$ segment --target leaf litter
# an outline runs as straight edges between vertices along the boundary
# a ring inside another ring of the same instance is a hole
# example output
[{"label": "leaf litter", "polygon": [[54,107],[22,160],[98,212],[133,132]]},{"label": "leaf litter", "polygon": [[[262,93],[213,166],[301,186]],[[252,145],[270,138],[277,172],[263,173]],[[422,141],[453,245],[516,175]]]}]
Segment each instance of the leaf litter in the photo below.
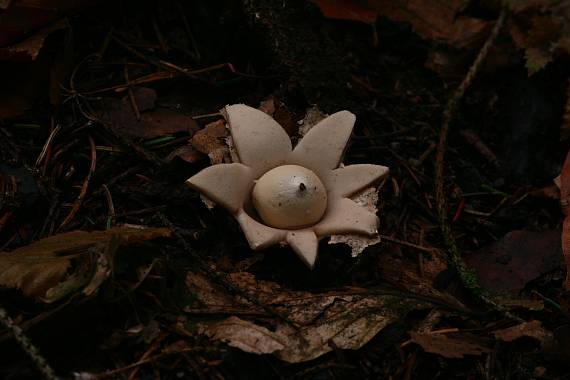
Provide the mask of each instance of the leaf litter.
[{"label": "leaf litter", "polygon": [[90,296],[111,273],[107,270],[112,264],[114,249],[108,250],[109,246],[131,244],[160,237],[169,237],[169,229],[153,229],[125,227],[118,227],[110,230],[92,232],[76,231],[55,235],[38,241],[10,252],[0,252],[0,286],[21,290],[24,295],[32,297],[46,303],[54,302],[70,295],[82,288]]},{"label": "leaf litter", "polygon": [[[278,322],[269,329],[263,325],[236,316],[232,316],[219,321],[201,323],[199,331],[212,338],[226,342],[230,345],[251,353],[262,354],[273,354],[286,362],[297,363],[312,360],[336,348],[358,350],[386,326],[404,318],[409,311],[426,308],[429,303],[394,295],[370,295],[365,289],[347,289],[316,294],[308,292],[287,290],[272,282],[258,281],[251,273],[243,272],[230,274],[231,282],[273,308],[291,323]],[[237,308],[247,313],[263,312],[246,301],[239,300],[233,301],[210,285],[204,286],[207,281],[202,275],[188,272],[187,279],[188,288],[205,307],[223,311],[227,306],[230,313]],[[187,312],[191,312],[192,308],[187,308]]]},{"label": "leaf litter", "polygon": [[[95,334],[107,338],[100,348],[116,360],[101,362],[97,354],[87,355],[94,364],[83,365],[71,349],[61,370],[89,376],[162,376],[164,367],[177,376],[239,378],[289,376],[331,376],[370,377],[408,378],[437,372],[441,377],[457,377],[452,361],[461,358],[469,374],[500,378],[519,373],[556,371],[542,362],[546,353],[568,358],[567,330],[557,322],[569,313],[561,288],[560,242],[558,206],[546,202],[566,201],[549,187],[515,189],[500,171],[499,158],[481,164],[455,140],[448,184],[462,190],[449,201],[453,233],[463,251],[475,252],[473,263],[485,291],[510,293],[510,297],[494,297],[493,314],[466,293],[442,244],[431,191],[433,180],[429,164],[438,136],[436,124],[445,98],[426,77],[418,57],[444,77],[443,87],[452,86],[464,75],[494,24],[498,3],[452,1],[447,7],[414,1],[399,4],[383,1],[315,1],[326,19],[359,21],[370,25],[381,43],[377,46],[353,24],[322,20],[304,6],[281,2],[275,10],[254,0],[241,9],[250,19],[225,31],[248,41],[241,28],[247,24],[270,43],[247,52],[244,67],[242,57],[216,55],[216,49],[224,49],[224,38],[217,38],[232,12],[205,26],[178,8],[169,16],[164,4],[145,21],[153,27],[142,34],[123,26],[115,25],[77,53],[92,56],[74,69],[74,81],[56,80],[64,98],[48,123],[40,117],[31,125],[23,112],[43,97],[33,86],[11,86],[27,79],[38,87],[52,57],[45,55],[44,41],[62,41],[63,33],[35,32],[17,50],[37,60],[28,66],[6,71],[7,87],[17,89],[0,106],[0,152],[3,158],[24,149],[27,162],[36,162],[38,146],[42,148],[38,179],[49,214],[37,207],[45,225],[21,222],[30,217],[24,207],[7,219],[0,206],[2,243],[14,250],[0,253],[0,283],[11,290],[5,304],[25,329],[62,317],[57,300],[78,306],[74,294],[82,294],[96,305],[86,313],[79,310],[74,318],[83,325],[87,314],[106,309]],[[252,257],[228,220],[201,207],[198,197],[175,185],[208,161],[217,163],[232,161],[231,141],[216,111],[229,101],[256,104],[283,125],[293,140],[310,128],[311,122],[341,106],[355,110],[360,121],[346,159],[355,162],[388,158],[394,171],[377,195],[361,200],[380,207],[385,235],[380,245],[364,244],[351,259],[350,248],[325,245],[327,253],[312,274],[303,273],[286,261],[288,252],[278,251]],[[482,72],[494,74],[501,68],[521,68],[539,81],[541,72],[552,74],[554,63],[567,56],[567,11],[554,1],[506,1],[510,14]],[[142,240],[171,236],[168,229],[119,232],[124,227],[89,233],[78,230],[45,238],[22,248],[27,236],[49,236],[76,195],[85,173],[85,148],[81,141],[96,140],[98,165],[70,229],[110,228],[117,220],[153,225],[170,217],[182,243],[162,242],[150,256],[138,249],[125,260],[137,271],[128,271],[115,261],[114,253]],[[501,113],[499,93],[476,86],[465,103],[464,131],[469,131],[469,141],[484,141],[497,156],[501,156],[501,128],[484,138],[487,119]],[[279,78],[279,89],[271,90],[259,59],[260,51],[274,53],[272,69],[291,71]],[[168,101],[168,87],[179,83],[189,95],[186,105]],[[489,193],[513,191],[521,198],[494,206]],[[154,153],[159,164],[151,169],[137,160],[146,150]],[[31,319],[19,293],[41,302]],[[499,353],[497,347],[517,347],[516,360],[494,363],[494,355],[516,358],[510,349]],[[351,96],[338,95],[329,82],[337,81]],[[71,337],[46,329],[50,342]],[[465,190],[473,184],[499,188],[495,191]],[[529,339],[541,345],[528,352],[520,345]],[[413,34],[421,39],[421,52],[407,40]],[[217,59],[236,62],[195,69]],[[244,359],[219,341],[250,354]],[[115,368],[93,375],[83,368]],[[110,136],[100,124],[108,124],[118,134]],[[270,354],[281,360],[259,358],[252,354]],[[179,303],[183,294],[184,312],[170,305]],[[403,59],[401,49],[419,54]],[[179,252],[183,243],[187,245],[190,258]],[[128,138],[119,150],[117,135]],[[488,112],[477,108],[480,96]],[[264,373],[268,360],[274,372]],[[117,318],[115,310],[130,310]],[[329,53],[339,65],[326,61]],[[288,52],[285,60],[275,49]],[[9,118],[23,117],[13,125]]]}]

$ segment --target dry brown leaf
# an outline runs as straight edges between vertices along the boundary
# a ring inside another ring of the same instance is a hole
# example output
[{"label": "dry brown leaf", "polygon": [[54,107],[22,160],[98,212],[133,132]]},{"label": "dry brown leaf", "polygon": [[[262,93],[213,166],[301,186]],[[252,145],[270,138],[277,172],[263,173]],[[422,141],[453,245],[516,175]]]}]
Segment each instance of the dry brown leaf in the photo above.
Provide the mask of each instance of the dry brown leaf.
[{"label": "dry brown leaf", "polygon": [[294,120],[292,115],[284,103],[279,101],[273,97],[269,97],[268,99],[261,101],[258,109],[264,112],[274,118],[283,128],[287,132],[289,136],[293,136],[297,133],[299,128],[297,124]]},{"label": "dry brown leaf", "polygon": [[517,47],[525,49],[525,57],[528,74],[532,75],[542,69],[558,55],[568,55],[570,51],[570,3],[566,2],[544,1],[539,0],[533,1],[525,1],[511,0],[507,2],[514,15],[513,19],[510,24],[510,34]]},{"label": "dry brown leaf", "polygon": [[42,27],[74,11],[80,10],[95,4],[99,0],[84,0],[80,1],[60,0],[20,0],[16,1],[4,0],[0,2],[0,9],[6,9],[0,13],[0,46],[11,44],[31,35]]},{"label": "dry brown leaf", "polygon": [[234,316],[232,316],[221,322],[212,325],[201,331],[214,339],[228,342],[230,346],[238,348],[246,352],[258,354],[272,354],[285,348],[288,342],[278,334],[269,330],[266,328],[244,320]]},{"label": "dry brown leaf", "polygon": [[108,230],[91,232],[77,231],[51,236],[10,252],[0,252],[0,286],[19,289],[27,296],[34,297],[44,302],[53,302],[66,296],[87,284],[88,294],[92,294],[104,280],[109,273],[101,260],[102,255],[114,238],[118,238],[122,244],[129,244],[161,237],[166,237],[170,235],[170,230],[165,228],[154,228],[144,229],[128,227],[119,227]]},{"label": "dry brown leaf", "polygon": [[410,23],[416,32],[425,39],[442,41],[455,48],[466,48],[486,36],[491,23],[482,20],[464,16],[458,14],[464,4],[464,0],[455,0],[443,2],[416,0],[401,1],[383,0],[369,0],[368,4],[381,15],[394,21]]},{"label": "dry brown leaf", "polygon": [[218,164],[224,162],[231,162],[229,157],[230,153],[226,141],[229,135],[229,131],[225,128],[225,120],[221,119],[220,120],[207,124],[204,128],[196,132],[192,138],[191,143],[196,150],[202,153],[207,154],[213,164]]},{"label": "dry brown leaf", "polygon": [[[262,354],[272,353],[282,360],[292,363],[297,363],[312,360],[336,348],[345,349],[358,349],[365,344],[387,325],[396,321],[411,310],[424,307],[421,303],[392,296],[346,296],[335,299],[333,304],[326,308],[320,316],[310,324],[297,329],[285,323],[278,323],[274,333],[262,326],[241,319],[237,317],[230,317],[220,322],[202,324],[200,331],[212,338],[226,342],[230,345],[251,353]],[[317,314],[313,312],[307,314]]]},{"label": "dry brown leaf", "polygon": [[6,47],[0,49],[0,60],[8,60],[21,62],[24,61],[32,61],[36,59],[47,37],[52,33],[58,30],[64,29],[69,27],[67,20],[63,19],[56,22],[41,29],[26,39],[19,43]]},{"label": "dry brown leaf", "polygon": [[415,332],[410,332],[411,341],[421,346],[426,352],[436,354],[448,358],[462,358],[466,355],[479,355],[493,351],[491,349],[474,340],[469,337],[463,336],[460,337],[450,336],[442,334],[430,333],[423,334]]},{"label": "dry brown leaf", "polygon": [[101,101],[101,110],[98,114],[101,119],[105,122],[110,123],[117,132],[127,137],[135,138],[148,139],[170,135],[176,133],[185,132],[191,135],[198,130],[198,124],[191,117],[169,109],[161,108],[153,109],[156,95],[152,89],[143,88],[137,89],[133,92],[133,98],[140,113],[140,120],[137,119],[131,99],[127,96],[120,100],[108,98]]},{"label": "dry brown leaf", "polygon": [[536,339],[542,343],[546,342],[549,338],[550,334],[542,327],[541,322],[537,320],[532,320],[534,321],[524,322],[515,326],[496,331],[493,333],[496,339],[506,342],[511,342],[523,337],[527,337]]},{"label": "dry brown leaf", "polygon": [[465,259],[468,265],[475,270],[480,283],[485,289],[494,294],[506,294],[517,295],[528,283],[541,275],[559,267],[562,263],[562,253],[559,230],[546,230],[544,231],[511,231],[504,236],[499,241],[484,247],[475,252],[466,255]]},{"label": "dry brown leaf", "polygon": [[[273,308],[277,312],[300,327],[297,329],[282,321],[274,321],[273,329],[233,316],[218,322],[205,322],[201,324],[200,331],[214,339],[224,341],[247,352],[262,354],[272,353],[282,360],[293,363],[308,361],[318,357],[330,351],[335,347],[342,349],[359,349],[387,325],[397,320],[411,310],[427,307],[423,302],[395,296],[367,294],[364,290],[346,289],[341,291],[316,294],[308,292],[287,290],[275,283],[266,281],[257,281],[254,276],[248,273],[234,273],[229,276],[233,284]],[[236,313],[251,314],[255,312],[264,313],[262,309],[244,300],[231,297],[212,286],[206,278],[189,272],[187,279],[190,291],[211,310],[223,310]]]},{"label": "dry brown leaf", "polygon": [[316,3],[325,17],[331,19],[358,21],[368,24],[373,24],[376,20],[378,16],[378,12],[365,6],[366,2],[351,0],[311,0]]}]

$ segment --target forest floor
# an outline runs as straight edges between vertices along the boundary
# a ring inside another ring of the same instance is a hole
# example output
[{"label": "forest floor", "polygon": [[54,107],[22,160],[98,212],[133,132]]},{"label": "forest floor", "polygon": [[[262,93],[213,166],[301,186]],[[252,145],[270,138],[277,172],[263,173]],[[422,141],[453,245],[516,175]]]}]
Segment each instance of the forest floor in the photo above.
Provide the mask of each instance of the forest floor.
[{"label": "forest floor", "polygon": [[[387,1],[266,1],[95,1],[76,9],[64,0],[29,8],[25,2],[0,2],[0,327],[0,379],[72,378],[77,379],[377,379],[564,379],[570,377],[570,297],[566,287],[564,212],[570,167],[563,167],[570,134],[570,108],[567,104],[570,11],[555,1],[499,2],[408,2],[397,7]],[[228,162],[222,107],[240,102],[270,113],[297,142],[300,121],[347,109],[356,115],[356,124],[343,164],[371,163],[390,167],[390,175],[379,184],[380,241],[353,258],[350,247],[321,240],[315,269],[308,269],[287,245],[253,252],[233,216],[221,207],[208,208],[184,181],[213,163]]]}]

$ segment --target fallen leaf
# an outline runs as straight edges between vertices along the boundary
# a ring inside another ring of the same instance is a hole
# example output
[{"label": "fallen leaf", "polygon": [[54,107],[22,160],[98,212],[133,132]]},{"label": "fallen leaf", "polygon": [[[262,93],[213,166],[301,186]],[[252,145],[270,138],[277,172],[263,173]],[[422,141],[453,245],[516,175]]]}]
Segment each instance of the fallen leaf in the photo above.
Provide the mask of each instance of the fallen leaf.
[{"label": "fallen leaf", "polygon": [[85,0],[81,1],[59,0],[31,0],[9,1],[4,0],[0,2],[0,9],[6,9],[0,13],[0,46],[4,46],[15,42],[22,39],[27,36],[31,35],[40,28],[73,11],[77,11],[87,8],[96,4],[100,0]]},{"label": "fallen leaf", "polygon": [[493,351],[491,349],[473,339],[463,336],[450,336],[446,334],[410,332],[411,341],[421,346],[424,351],[442,356],[446,358],[462,358],[467,355],[474,355],[476,356]]},{"label": "fallen leaf", "polygon": [[241,319],[237,317],[230,317],[220,322],[202,324],[201,332],[215,339],[225,341],[231,346],[237,347],[247,352],[262,354],[272,353],[282,360],[292,363],[297,363],[312,360],[336,348],[357,350],[371,339],[381,330],[389,324],[395,322],[409,311],[416,308],[422,308],[420,304],[392,296],[377,296],[375,297],[338,297],[333,305],[327,308],[323,315],[309,325],[298,329],[285,323],[279,323],[273,333],[262,326]]},{"label": "fallen leaf", "polygon": [[230,132],[225,128],[225,120],[221,119],[208,124],[204,128],[196,132],[192,138],[191,141],[192,146],[198,151],[205,154],[209,157],[212,164],[217,164],[225,162],[231,162],[229,150],[228,146],[226,142]]},{"label": "fallen leaf", "polygon": [[561,31],[562,25],[559,20],[545,16],[535,16],[532,20],[532,25],[528,33],[526,40],[526,49],[525,53],[526,65],[529,75],[532,75],[546,66],[553,58],[552,44],[559,39]]},{"label": "fallen leaf", "polygon": [[246,352],[258,354],[271,354],[284,349],[288,343],[288,339],[263,327],[236,317],[232,316],[221,322],[216,323],[201,331],[213,339],[224,341],[229,343],[229,345],[240,349]]},{"label": "fallen leaf", "polygon": [[312,0],[319,8],[325,17],[331,19],[358,21],[368,24],[373,24],[376,20],[378,16],[378,12],[366,6],[366,2],[358,0]]},{"label": "fallen leaf", "polygon": [[[147,111],[155,108],[157,97],[156,90],[146,87],[132,87],[132,93],[137,104],[137,109],[141,112]],[[129,99],[126,96],[122,101],[123,108],[132,107]]]},{"label": "fallen leaf", "polygon": [[272,97],[260,102],[258,109],[266,113],[275,119],[282,128],[287,132],[289,136],[293,136],[297,133],[299,128],[297,124],[294,120],[292,115],[284,103],[279,101]]},{"label": "fallen leaf", "polygon": [[506,293],[515,295],[523,289],[528,282],[537,278],[542,274],[560,267],[562,260],[562,254],[560,244],[560,231],[552,230],[539,232],[531,231],[512,231],[506,234],[499,242],[492,244],[466,256],[466,261],[476,272],[481,285],[494,294]]},{"label": "fallen leaf", "polygon": [[138,120],[129,97],[127,96],[120,100],[109,98],[101,100],[101,111],[97,113],[103,121],[111,124],[115,131],[127,137],[133,138],[150,139],[169,135],[182,132],[185,132],[191,135],[198,130],[198,124],[191,117],[169,109],[161,108],[153,109],[156,95],[152,89],[139,89],[133,92],[138,111],[140,112],[140,120]]},{"label": "fallen leaf", "polygon": [[20,62],[31,61],[35,60],[38,56],[42,47],[47,37],[55,31],[64,29],[69,27],[67,20],[63,19],[45,27],[36,32],[21,42],[6,47],[0,48],[0,60],[7,60]]},{"label": "fallen leaf", "polygon": [[24,295],[36,298],[47,303],[56,301],[87,285],[89,294],[93,293],[108,275],[100,261],[100,256],[97,252],[102,253],[116,237],[124,245],[157,238],[170,236],[170,230],[165,228],[152,228],[144,229],[129,227],[119,227],[108,230],[91,232],[76,231],[55,235],[38,241],[10,252],[0,252],[0,286],[20,289]]},{"label": "fallen leaf", "polygon": [[440,41],[459,49],[466,48],[479,41],[488,33],[491,23],[482,20],[469,17],[458,14],[464,4],[464,0],[455,0],[444,2],[428,2],[420,0],[409,0],[404,2],[387,0],[369,0],[368,3],[371,8],[377,11],[380,15],[397,22],[405,22],[411,24],[414,29],[423,39]]},{"label": "fallen leaf", "polygon": [[198,152],[193,146],[189,145],[185,145],[178,148],[173,151],[167,156],[166,161],[170,162],[177,157],[188,163],[193,163],[197,162],[204,157],[202,153]]},{"label": "fallen leaf", "polygon": [[438,299],[460,308],[466,308],[461,302],[451,295],[434,287],[434,283],[439,275],[448,269],[447,262],[440,252],[435,250],[429,253],[416,253],[422,255],[421,268],[417,259],[411,260],[402,254],[397,247],[393,249],[378,255],[377,262],[377,271],[382,278],[394,286],[412,293],[426,296]]},{"label": "fallen leaf", "polygon": [[[262,325],[233,316],[217,322],[204,321],[200,326],[200,332],[214,339],[226,342],[231,346],[256,354],[273,354],[284,361],[295,363],[311,360],[331,351],[335,347],[342,349],[359,349],[387,325],[396,321],[411,310],[425,308],[424,302],[391,295],[371,295],[366,290],[346,289],[340,291],[315,294],[309,292],[288,290],[272,282],[256,280],[253,275],[244,272],[230,274],[231,283],[272,308],[281,315],[299,327],[297,328],[281,320],[274,320],[272,329],[268,328],[267,321]],[[189,291],[211,310],[224,311],[235,314],[250,314],[259,313],[267,315],[263,309],[242,299],[229,296],[210,284],[206,277],[188,272],[187,281]]]},{"label": "fallen leaf", "polygon": [[495,331],[493,334],[496,339],[506,342],[511,342],[524,337],[534,338],[542,343],[544,343],[551,334],[550,334],[542,327],[541,322],[537,320],[532,320],[534,321],[524,322],[515,326]]},{"label": "fallen leaf", "polygon": [[36,99],[46,93],[46,84],[49,80],[50,72],[50,68],[53,63],[53,58],[47,54],[40,54],[36,60],[24,63],[5,61],[0,61],[0,94],[0,120],[21,115],[25,111],[33,105]]}]

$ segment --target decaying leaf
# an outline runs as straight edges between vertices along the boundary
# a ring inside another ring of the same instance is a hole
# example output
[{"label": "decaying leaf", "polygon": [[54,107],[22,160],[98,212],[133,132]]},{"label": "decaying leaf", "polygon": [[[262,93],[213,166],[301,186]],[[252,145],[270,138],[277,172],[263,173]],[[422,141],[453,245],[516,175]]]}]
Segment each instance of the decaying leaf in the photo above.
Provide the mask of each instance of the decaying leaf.
[{"label": "decaying leaf", "polygon": [[364,2],[352,0],[313,0],[318,6],[325,17],[331,19],[358,21],[368,24],[373,24],[376,20],[378,16],[378,12],[363,5]]},{"label": "decaying leaf", "polygon": [[0,3],[0,10],[5,9],[5,11],[0,12],[0,46],[11,44],[29,35],[61,17],[73,11],[77,11],[93,5],[100,0],[68,1],[70,0],[38,0],[18,1],[2,0]]},{"label": "decaying leaf", "polygon": [[496,339],[506,342],[514,341],[520,338],[525,337],[533,338],[543,343],[549,339],[551,334],[542,327],[541,322],[537,320],[532,320],[534,321],[524,322],[515,326],[496,331],[493,333]]},{"label": "decaying leaf", "polygon": [[514,16],[510,24],[510,35],[518,48],[524,49],[526,64],[529,76],[542,69],[558,55],[568,55],[570,51],[570,22],[570,4],[564,1],[560,2],[556,1],[539,0],[525,1],[511,0],[506,2]]},{"label": "decaying leaf", "polygon": [[561,21],[553,17],[541,16],[536,16],[532,19],[532,23],[526,39],[526,49],[525,53],[526,65],[529,75],[533,74],[545,67],[553,58],[553,43],[559,39],[562,27]]},{"label": "decaying leaf", "polygon": [[[127,137],[136,138],[148,139],[170,135],[176,133],[185,132],[191,135],[198,130],[198,125],[191,117],[169,109],[163,108],[154,108],[154,101],[156,97],[154,90],[145,88],[134,89],[132,98],[127,96],[120,100],[110,98],[101,100],[101,110],[98,114],[103,121],[111,124],[117,132]],[[140,112],[140,119],[138,119],[133,105],[133,100],[136,105],[138,112]]]},{"label": "decaying leaf", "polygon": [[231,162],[229,150],[226,141],[229,135],[229,131],[226,129],[224,119],[219,120],[208,124],[202,129],[196,132],[192,138],[191,141],[192,146],[198,151],[208,155],[212,164],[217,164],[225,162]]},{"label": "decaying leaf", "polygon": [[203,154],[197,151],[193,146],[189,145],[185,145],[178,148],[173,151],[167,156],[166,160],[169,162],[173,160],[177,157],[189,163],[194,163],[198,161],[203,158]]},{"label": "decaying leaf", "polygon": [[170,230],[163,228],[148,228],[119,227],[108,230],[91,232],[75,231],[52,236],[38,241],[10,252],[0,252],[0,286],[20,289],[24,295],[36,298],[47,303],[56,301],[85,286],[88,294],[93,294],[110,273],[106,253],[112,253],[114,245],[123,244],[131,244],[160,237],[166,237],[170,235]]},{"label": "decaying leaf", "polygon": [[279,101],[273,97],[269,97],[268,99],[261,101],[258,109],[266,113],[275,119],[285,130],[290,136],[297,134],[298,130],[298,125],[294,120],[292,115],[284,103]]},{"label": "decaying leaf", "polygon": [[[250,273],[233,273],[231,277],[232,282],[237,286],[273,308],[297,326],[279,320],[275,320],[271,330],[267,324],[262,325],[233,316],[217,322],[205,322],[201,324],[200,331],[214,339],[224,341],[247,352],[259,354],[273,354],[284,361],[295,363],[311,360],[331,351],[335,347],[342,349],[359,349],[387,325],[394,322],[411,310],[425,308],[426,303],[392,295],[372,295],[364,290],[346,289],[341,291],[315,294],[307,292],[287,290],[272,282],[258,281]],[[190,291],[204,304],[214,310],[224,310],[236,314],[240,313],[251,315],[257,313],[264,314],[264,310],[241,299],[235,299],[218,291],[202,276],[190,272],[186,278]]]},{"label": "decaying leaf", "polygon": [[562,262],[562,254],[560,244],[560,230],[535,232],[531,231],[512,231],[508,233],[498,242],[483,248],[466,257],[467,263],[476,270],[481,285],[491,292],[497,294],[506,293],[515,295],[522,290],[527,283],[537,278],[542,274],[559,267]]},{"label": "decaying leaf", "polygon": [[21,62],[24,61],[32,61],[36,59],[47,37],[54,32],[69,27],[68,21],[64,19],[56,22],[43,28],[21,42],[7,47],[0,48],[0,60],[8,60]]},{"label": "decaying leaf", "polygon": [[439,355],[448,358],[462,358],[468,355],[479,355],[493,351],[491,349],[481,343],[476,341],[470,337],[466,336],[450,336],[446,334],[410,332],[411,341],[419,345],[427,352]]},{"label": "decaying leaf", "polygon": [[419,35],[425,39],[441,41],[455,48],[465,48],[478,41],[486,34],[490,26],[489,22],[474,18],[459,15],[459,11],[464,4],[464,0],[454,0],[446,2],[428,2],[420,0],[410,0],[405,2],[385,0],[369,0],[368,2],[373,9],[377,10],[380,15],[395,21],[409,23]]}]

